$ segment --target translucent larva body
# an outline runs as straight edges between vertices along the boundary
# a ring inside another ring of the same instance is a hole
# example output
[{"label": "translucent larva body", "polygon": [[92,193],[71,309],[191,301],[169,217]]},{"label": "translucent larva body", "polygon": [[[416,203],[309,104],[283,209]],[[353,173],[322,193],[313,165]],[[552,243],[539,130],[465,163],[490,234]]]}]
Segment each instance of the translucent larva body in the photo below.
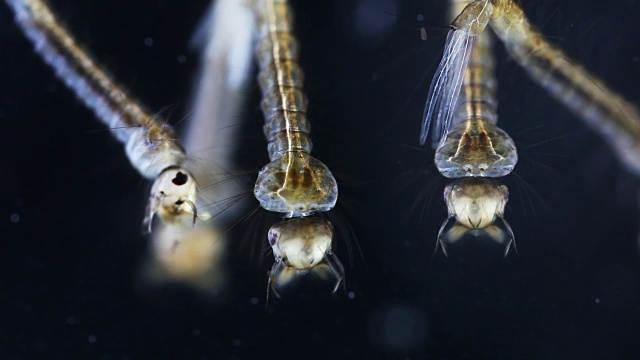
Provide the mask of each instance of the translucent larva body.
[{"label": "translucent larva body", "polygon": [[258,77],[262,93],[262,110],[265,118],[264,133],[268,143],[268,152],[271,161],[260,170],[254,189],[254,195],[265,210],[282,213],[289,219],[274,225],[269,232],[269,243],[272,248],[275,260],[269,279],[269,291],[280,297],[287,286],[295,283],[299,276],[312,274],[330,284],[334,293],[343,282],[344,270],[339,260],[331,251],[333,236],[333,227],[330,222],[316,213],[329,211],[335,206],[338,196],[338,187],[334,176],[324,163],[310,155],[313,146],[309,136],[311,125],[306,113],[308,101],[303,91],[303,72],[298,63],[298,43],[292,31],[292,14],[287,0],[259,0],[257,7],[258,38],[256,52],[256,57],[260,70]]},{"label": "translucent larva body", "polygon": [[[97,64],[77,43],[68,32],[57,20],[47,5],[41,0],[6,0],[15,13],[16,21],[27,37],[34,45],[35,50],[65,84],[110,130],[115,138],[124,144],[126,153],[133,167],[145,178],[154,181],[149,199],[148,210],[144,221],[149,227],[154,214],[159,214],[162,221],[171,224],[183,224],[192,225],[197,217],[195,205],[197,190],[193,176],[185,168],[187,154],[177,139],[172,128],[166,122],[147,112],[102,70]],[[177,173],[181,174],[178,182],[174,181]]]},{"label": "translucent larva body", "polygon": [[329,169],[320,161],[311,156],[312,144],[309,137],[310,125],[306,115],[307,99],[302,89],[303,83],[303,73],[298,63],[298,43],[292,32],[292,18],[287,1],[265,0],[259,2],[258,9],[259,38],[256,53],[256,57],[260,68],[259,81],[262,92],[262,108],[265,118],[264,132],[268,142],[268,150],[271,161],[259,173],[254,190],[254,194],[264,209],[287,214],[291,216],[299,216],[316,211],[328,211],[334,207],[338,197],[338,188],[335,179]]},{"label": "translucent larva body", "polygon": [[472,2],[451,2],[451,12],[457,14],[448,37],[443,57],[429,92],[421,136],[421,144],[426,141],[429,128],[433,122],[432,143],[436,149],[434,162],[441,174],[447,178],[458,179],[447,186],[444,193],[444,198],[448,208],[448,217],[444,222],[438,235],[438,241],[447,256],[447,245],[460,241],[465,235],[484,236],[505,246],[504,256],[508,253],[514,238],[513,233],[503,217],[505,206],[508,200],[508,189],[493,179],[505,176],[512,172],[518,160],[516,146],[509,134],[497,126],[497,100],[495,94],[497,84],[494,73],[493,38],[485,29],[494,13],[493,2],[480,0]]}]

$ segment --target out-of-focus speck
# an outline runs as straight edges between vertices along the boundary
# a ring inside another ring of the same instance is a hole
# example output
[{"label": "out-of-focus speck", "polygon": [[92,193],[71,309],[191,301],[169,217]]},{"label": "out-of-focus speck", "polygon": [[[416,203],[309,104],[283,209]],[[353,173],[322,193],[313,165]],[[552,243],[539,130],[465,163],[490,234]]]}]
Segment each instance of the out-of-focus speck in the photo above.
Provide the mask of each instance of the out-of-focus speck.
[{"label": "out-of-focus speck", "polygon": [[10,215],[10,221],[15,224],[16,222],[17,224],[20,220],[20,215],[16,213],[14,213]]},{"label": "out-of-focus speck", "polygon": [[240,339],[236,339],[234,340],[233,341],[233,346],[238,347],[241,345],[241,341]]},{"label": "out-of-focus speck", "polygon": [[372,44],[378,43],[384,39],[386,33],[390,31],[396,23],[398,10],[395,3],[384,0],[361,0],[357,2],[354,14],[355,18],[349,21],[351,25],[354,29],[353,33],[357,35],[360,39],[365,39]]},{"label": "out-of-focus speck", "polygon": [[403,244],[405,247],[410,247],[411,245],[410,241],[404,241]]},{"label": "out-of-focus speck", "polygon": [[145,46],[150,47],[152,46],[154,42],[153,38],[149,37],[148,37],[144,39],[144,42]]},{"label": "out-of-focus speck", "polygon": [[606,301],[601,301],[602,298],[598,297],[593,301],[610,309],[615,309],[620,310],[625,309],[629,309],[638,295],[638,276],[635,269],[619,265],[606,268],[599,271],[597,278],[599,287],[598,292]]},{"label": "out-of-focus speck", "polygon": [[416,18],[418,22],[419,21],[423,21],[424,19],[424,15],[422,14],[418,14]]},{"label": "out-of-focus speck", "polygon": [[57,84],[51,83],[47,85],[46,90],[48,93],[52,93],[56,92],[57,88]]},{"label": "out-of-focus speck", "polygon": [[427,40],[427,33],[425,28],[423,26],[420,31],[421,37],[422,40],[425,41]]},{"label": "out-of-focus speck", "polygon": [[77,319],[73,316],[69,316],[68,318],[67,316],[66,322],[68,325],[72,325],[77,324]]},{"label": "out-of-focus speck", "polygon": [[193,331],[193,335],[197,337],[201,335],[201,331],[198,329],[196,329]]},{"label": "out-of-focus speck", "polygon": [[385,350],[403,352],[411,351],[421,346],[427,342],[428,338],[428,321],[426,315],[422,309],[411,305],[397,304],[399,305],[388,305],[378,309],[373,313],[369,323],[369,332],[372,342]]},{"label": "out-of-focus speck", "polygon": [[30,313],[33,309],[31,304],[25,304],[23,307],[24,311],[28,313]]},{"label": "out-of-focus speck", "polygon": [[253,297],[252,299],[251,297],[250,303],[253,305],[257,305],[259,301],[257,297]]},{"label": "out-of-focus speck", "polygon": [[640,57],[634,57],[633,56],[632,61],[637,63],[640,62]]},{"label": "out-of-focus speck", "polygon": [[348,298],[350,299],[354,299],[355,297],[355,293],[351,291],[350,290],[347,294]]},{"label": "out-of-focus speck", "polygon": [[92,335],[88,336],[88,342],[91,344],[95,344],[97,340],[97,337],[95,335]]},{"label": "out-of-focus speck", "polygon": [[186,57],[184,54],[181,54],[177,56],[177,59],[178,63],[182,64],[186,63],[187,58]]},{"label": "out-of-focus speck", "polygon": [[46,352],[48,349],[48,345],[46,341],[42,339],[37,339],[33,341],[32,345],[35,352],[42,353]]}]

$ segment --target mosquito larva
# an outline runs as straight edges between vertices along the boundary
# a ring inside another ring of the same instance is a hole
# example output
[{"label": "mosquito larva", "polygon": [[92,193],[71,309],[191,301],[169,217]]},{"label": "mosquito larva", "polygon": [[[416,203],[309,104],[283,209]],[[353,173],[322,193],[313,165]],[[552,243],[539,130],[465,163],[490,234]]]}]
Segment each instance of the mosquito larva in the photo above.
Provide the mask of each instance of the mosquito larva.
[{"label": "mosquito larva", "polygon": [[307,117],[307,99],[303,91],[303,72],[298,63],[298,43],[292,31],[292,13],[287,0],[258,0],[257,13],[259,37],[256,52],[256,57],[260,70],[258,77],[263,96],[262,107],[265,118],[264,133],[268,142],[268,151],[271,162],[260,170],[253,193],[264,209],[284,214],[288,219],[272,226],[268,238],[276,259],[271,272],[269,289],[278,295],[281,289],[295,279],[296,274],[312,272],[324,278],[329,277],[335,281],[334,292],[342,282],[343,269],[338,259],[330,250],[334,236],[333,227],[327,219],[316,213],[330,211],[336,204],[338,193],[338,186],[330,170],[320,161],[311,156],[312,144],[309,136],[310,123]]},{"label": "mosquito larva", "polygon": [[[505,132],[494,126],[495,122],[494,103],[488,92],[479,91],[470,98],[468,88],[458,99],[461,87],[471,85],[473,62],[467,67],[471,50],[475,38],[483,39],[485,26],[489,25],[504,44],[508,52],[531,76],[534,81],[538,83],[603,137],[616,152],[620,160],[632,171],[640,173],[640,112],[630,103],[607,87],[603,82],[569,59],[558,49],[549,43],[530,24],[521,8],[512,0],[478,0],[471,2],[459,3],[458,16],[454,21],[448,38],[444,56],[430,89],[420,141],[424,144],[430,126],[433,126],[433,144],[436,149],[436,166],[446,177],[471,176],[502,176],[511,172],[517,160],[515,145]],[[472,110],[483,121],[470,124],[463,129],[455,127],[457,113],[470,114],[469,106],[464,110],[459,103],[466,100]],[[479,75],[485,74],[480,70],[476,88],[480,90],[490,88],[492,81]],[[466,207],[453,206],[449,203],[454,197],[448,196],[449,211],[460,220],[460,210],[468,211]],[[481,135],[474,144],[472,133]],[[484,222],[468,220],[469,224],[476,225]],[[477,206],[481,203],[465,200],[472,206]],[[490,206],[498,210],[501,215],[503,206]],[[447,189],[450,195],[454,192],[455,187]],[[467,72],[463,81],[464,68]],[[493,200],[491,204],[501,204]],[[441,232],[446,230],[444,225]]]},{"label": "mosquito larva", "polygon": [[443,224],[438,235],[438,242],[447,256],[448,246],[460,240],[467,234],[484,236],[505,246],[504,255],[508,254],[514,237],[510,227],[503,217],[505,206],[508,200],[508,188],[492,178],[503,177],[512,171],[518,160],[516,147],[510,136],[497,126],[497,101],[495,95],[497,84],[494,73],[493,40],[485,28],[493,11],[492,5],[488,2],[474,2],[469,4],[460,12],[464,3],[453,2],[450,6],[453,13],[458,14],[449,33],[445,52],[429,92],[426,115],[421,136],[421,143],[425,142],[429,125],[434,123],[433,142],[436,146],[435,165],[444,177],[459,179],[449,183],[444,192],[444,198],[448,208],[448,217]]},{"label": "mosquito larva", "polygon": [[177,139],[172,128],[161,119],[147,112],[131,98],[105,72],[100,69],[89,55],[85,53],[64,27],[59,23],[47,5],[41,0],[5,0],[14,12],[16,21],[26,36],[34,45],[35,50],[52,69],[55,73],[76,95],[110,130],[114,137],[124,144],[126,153],[132,165],[143,177],[154,181],[144,222],[151,229],[151,221],[156,213],[166,224],[192,225],[199,215],[195,206],[197,195],[197,187],[191,174],[185,167],[187,154]]}]

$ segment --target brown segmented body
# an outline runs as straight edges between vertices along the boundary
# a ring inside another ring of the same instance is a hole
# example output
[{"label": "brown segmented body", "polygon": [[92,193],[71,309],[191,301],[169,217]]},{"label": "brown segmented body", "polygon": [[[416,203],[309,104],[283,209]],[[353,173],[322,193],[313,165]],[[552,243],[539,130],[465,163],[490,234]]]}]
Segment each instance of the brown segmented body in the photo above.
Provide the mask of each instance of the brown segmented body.
[{"label": "brown segmented body", "polygon": [[338,191],[336,181],[328,168],[321,162],[310,155],[312,144],[309,136],[310,124],[306,114],[308,100],[303,91],[303,72],[298,63],[298,43],[292,32],[292,16],[287,2],[279,0],[261,0],[258,5],[258,18],[259,37],[256,54],[260,69],[258,77],[263,97],[261,105],[265,119],[264,132],[268,142],[268,150],[271,161],[260,172],[253,192],[263,208],[270,211],[286,213],[292,216],[298,216],[317,211],[328,211],[336,204]]},{"label": "brown segmented body", "polygon": [[505,176],[511,172],[517,163],[517,151],[514,143],[510,136],[496,125],[497,121],[497,101],[495,96],[496,84],[494,73],[494,61],[492,51],[492,40],[491,35],[485,31],[477,35],[469,58],[461,89],[451,121],[451,128],[436,150],[435,163],[439,170],[445,177],[456,178],[467,176],[498,177]]}]

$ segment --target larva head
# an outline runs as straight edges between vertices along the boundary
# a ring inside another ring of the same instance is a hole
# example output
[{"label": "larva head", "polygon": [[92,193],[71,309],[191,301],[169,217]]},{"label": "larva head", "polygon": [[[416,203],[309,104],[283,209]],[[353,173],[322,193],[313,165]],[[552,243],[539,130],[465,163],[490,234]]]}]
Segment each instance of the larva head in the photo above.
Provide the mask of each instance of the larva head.
[{"label": "larva head", "polygon": [[311,217],[296,218],[283,221],[272,226],[268,234],[268,240],[277,261],[282,261],[286,266],[299,270],[307,270],[312,268],[321,262],[330,250],[333,237],[333,227],[329,221],[319,216],[309,216]]},{"label": "larva head", "polygon": [[337,200],[338,190],[336,181],[329,169],[320,161],[314,158],[307,153],[300,151],[286,152],[279,158],[271,162],[260,170],[254,189],[254,194],[264,209],[275,212],[286,213],[292,216],[299,216],[316,211],[327,211],[334,207]]},{"label": "larva head", "polygon": [[152,187],[148,207],[148,215],[144,222],[150,225],[153,216],[157,213],[164,223],[171,225],[177,224],[187,226],[193,225],[197,216],[196,202],[197,192],[197,187],[193,176],[181,167],[171,167],[163,171],[157,178]]},{"label": "larva head", "polygon": [[491,123],[482,119],[472,119],[462,123],[448,133],[445,140],[436,149],[435,162],[437,169],[446,177],[455,178],[475,176],[484,177],[500,177],[505,176],[512,172],[518,160],[517,150],[511,137],[503,130]]},{"label": "larva head", "polygon": [[508,199],[508,188],[492,179],[484,178],[463,178],[449,184],[445,189],[444,198],[447,205],[450,216],[455,216],[459,224],[470,229],[484,229],[493,223],[497,217],[501,217]]},{"label": "larva head", "polygon": [[344,283],[344,269],[338,258],[331,250],[331,245],[333,237],[333,227],[329,221],[319,216],[308,217],[286,220],[275,225],[270,229],[268,237],[275,258],[275,262],[269,276],[268,292],[279,298],[284,298],[292,295],[299,296],[309,292],[312,298],[336,293]]}]

